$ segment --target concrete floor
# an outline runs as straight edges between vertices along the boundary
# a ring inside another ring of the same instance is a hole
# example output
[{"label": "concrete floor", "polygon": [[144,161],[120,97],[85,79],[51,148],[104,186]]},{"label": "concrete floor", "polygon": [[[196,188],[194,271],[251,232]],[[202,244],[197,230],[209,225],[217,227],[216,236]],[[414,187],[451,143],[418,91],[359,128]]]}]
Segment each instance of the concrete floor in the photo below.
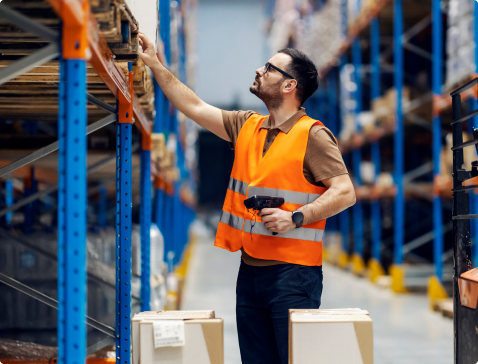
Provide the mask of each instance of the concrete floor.
[{"label": "concrete floor", "polygon": [[[357,307],[368,310],[374,322],[374,346],[375,364],[421,364],[425,363],[442,364],[453,364],[453,321],[429,310],[427,298],[423,295],[396,295],[389,291],[374,286],[368,281],[329,265],[324,265],[324,288],[321,308],[338,308]],[[216,317],[224,318],[225,364],[241,364],[235,321],[235,287],[241,252],[232,253],[213,246],[214,235],[198,223],[196,231],[200,237],[194,247],[189,267],[183,302],[183,309],[193,310],[200,309],[216,309]]]}]

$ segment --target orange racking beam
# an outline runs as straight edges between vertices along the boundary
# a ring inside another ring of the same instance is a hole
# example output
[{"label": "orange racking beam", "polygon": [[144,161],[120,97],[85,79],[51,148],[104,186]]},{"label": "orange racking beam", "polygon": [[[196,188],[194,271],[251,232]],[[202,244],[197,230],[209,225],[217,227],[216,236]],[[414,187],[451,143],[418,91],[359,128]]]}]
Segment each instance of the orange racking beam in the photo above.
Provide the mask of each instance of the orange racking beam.
[{"label": "orange racking beam", "polygon": [[[87,35],[90,55],[89,60],[101,78],[118,100],[120,94],[130,102],[131,98],[129,91],[129,87],[121,70],[115,63],[113,55],[104,38],[100,31],[94,15],[88,10],[88,30]],[[76,21],[80,22],[83,15],[83,2],[88,0],[48,0],[54,10],[61,19],[66,22],[62,14],[68,14],[69,21],[75,21],[74,17],[76,17]],[[136,125],[143,135],[150,135],[152,131],[152,124],[144,114],[136,96],[133,96],[133,108]]]}]

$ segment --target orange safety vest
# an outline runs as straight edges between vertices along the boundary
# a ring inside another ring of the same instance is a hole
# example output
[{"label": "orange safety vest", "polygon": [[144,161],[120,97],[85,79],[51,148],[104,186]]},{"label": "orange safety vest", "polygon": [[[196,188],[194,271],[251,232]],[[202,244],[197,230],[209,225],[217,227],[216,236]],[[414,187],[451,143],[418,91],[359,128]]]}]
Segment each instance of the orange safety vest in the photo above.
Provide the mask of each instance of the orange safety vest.
[{"label": "orange safety vest", "polygon": [[253,114],[244,124],[239,134],[235,148],[235,159],[218,228],[214,245],[235,252],[243,247],[246,253],[255,258],[275,260],[309,266],[322,265],[323,237],[326,221],[324,220],[292,229],[285,234],[272,235],[252,210],[248,211],[243,203],[245,199],[255,195],[265,195],[284,198],[285,202],[280,208],[286,211],[293,211],[319,198],[328,188],[313,185],[305,179],[303,172],[303,163],[306,151],[310,128],[314,125],[323,125],[322,123],[307,116],[301,118],[288,133],[280,132],[263,158],[263,147],[268,130],[260,127],[267,116]]}]

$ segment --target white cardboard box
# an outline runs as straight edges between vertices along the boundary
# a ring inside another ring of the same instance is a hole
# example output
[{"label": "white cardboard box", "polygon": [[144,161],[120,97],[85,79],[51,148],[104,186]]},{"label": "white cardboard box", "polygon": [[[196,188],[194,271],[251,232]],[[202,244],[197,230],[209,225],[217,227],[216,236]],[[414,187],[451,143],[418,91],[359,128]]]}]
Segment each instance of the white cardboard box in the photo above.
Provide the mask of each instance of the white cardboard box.
[{"label": "white cardboard box", "polygon": [[366,310],[354,309],[314,310],[303,310],[296,309],[290,310],[289,325],[289,364],[373,364],[373,323]]},{"label": "white cardboard box", "polygon": [[[215,319],[215,311],[211,310],[204,310],[202,311],[151,311],[141,312],[135,315],[132,320],[132,356],[133,364],[138,364],[142,363],[153,364],[152,359],[156,356],[160,357],[162,361],[156,361],[153,363],[190,363],[182,360],[187,358],[191,351],[201,350],[201,348],[189,347],[184,355],[184,349],[174,348],[175,347],[154,349],[152,325],[155,320],[184,320],[187,325],[191,324],[193,320],[197,324],[201,324],[202,332],[195,328],[190,329],[189,326],[185,326],[185,335],[190,336],[191,332],[196,333],[197,340],[193,334],[189,341],[193,343],[198,340],[207,343],[206,346],[209,360],[203,363],[218,364],[223,364],[223,328],[222,319]],[[147,322],[149,327],[142,328],[149,333],[141,335],[141,323]],[[163,361],[168,357],[172,356],[173,361]],[[146,360],[142,356],[142,349],[146,354]],[[213,325],[206,324],[211,322]],[[203,332],[202,336],[198,334]],[[151,345],[148,351],[148,345]],[[200,352],[204,353],[204,349]],[[163,351],[165,356],[163,359]]]}]

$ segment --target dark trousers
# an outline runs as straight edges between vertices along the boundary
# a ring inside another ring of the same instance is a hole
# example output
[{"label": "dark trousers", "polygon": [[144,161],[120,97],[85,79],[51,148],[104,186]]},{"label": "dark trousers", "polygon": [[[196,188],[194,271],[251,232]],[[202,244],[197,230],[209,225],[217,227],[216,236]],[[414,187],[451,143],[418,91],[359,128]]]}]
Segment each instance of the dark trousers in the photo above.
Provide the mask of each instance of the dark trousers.
[{"label": "dark trousers", "polygon": [[292,264],[284,264],[262,267],[250,266],[241,261],[236,288],[236,318],[242,364],[288,364],[288,310],[292,308],[317,309],[320,305],[323,283],[322,266],[311,267]]}]

